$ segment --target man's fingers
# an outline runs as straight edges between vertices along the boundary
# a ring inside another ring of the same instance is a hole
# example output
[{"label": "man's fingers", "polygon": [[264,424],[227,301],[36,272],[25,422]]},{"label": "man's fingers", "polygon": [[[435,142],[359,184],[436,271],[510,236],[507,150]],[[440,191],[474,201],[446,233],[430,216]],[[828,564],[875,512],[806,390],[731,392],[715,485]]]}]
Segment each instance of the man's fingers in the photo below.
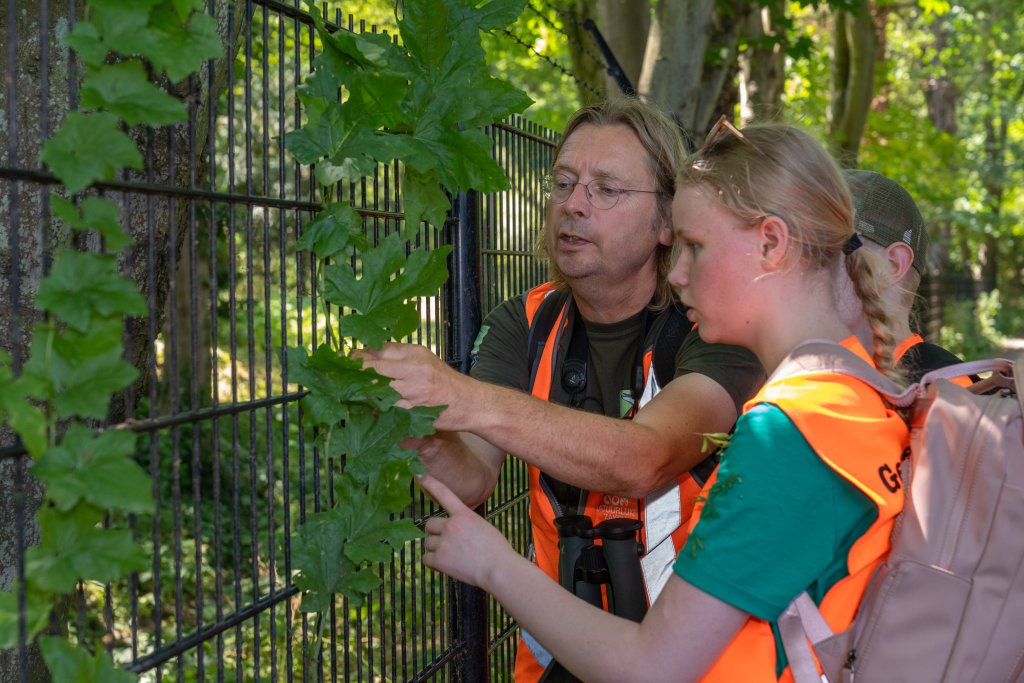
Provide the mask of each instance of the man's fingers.
[{"label": "man's fingers", "polygon": [[417,481],[422,489],[443,507],[452,515],[468,509],[456,495],[446,486],[443,483],[429,475],[424,475],[420,477],[417,477]]}]

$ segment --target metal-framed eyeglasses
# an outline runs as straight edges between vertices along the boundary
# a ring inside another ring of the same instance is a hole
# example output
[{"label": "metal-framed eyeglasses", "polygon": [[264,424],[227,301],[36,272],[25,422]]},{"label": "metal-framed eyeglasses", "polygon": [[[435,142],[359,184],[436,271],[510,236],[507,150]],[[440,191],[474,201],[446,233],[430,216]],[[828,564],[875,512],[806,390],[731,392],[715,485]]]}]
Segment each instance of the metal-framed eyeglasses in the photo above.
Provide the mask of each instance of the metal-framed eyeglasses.
[{"label": "metal-framed eyeglasses", "polygon": [[544,178],[544,190],[552,201],[559,204],[566,202],[573,193],[577,185],[583,186],[586,198],[593,207],[600,210],[607,210],[616,206],[622,196],[631,193],[663,194],[657,190],[647,190],[620,188],[607,179],[596,179],[586,183],[577,181],[573,182],[563,177],[553,177],[549,175]]}]

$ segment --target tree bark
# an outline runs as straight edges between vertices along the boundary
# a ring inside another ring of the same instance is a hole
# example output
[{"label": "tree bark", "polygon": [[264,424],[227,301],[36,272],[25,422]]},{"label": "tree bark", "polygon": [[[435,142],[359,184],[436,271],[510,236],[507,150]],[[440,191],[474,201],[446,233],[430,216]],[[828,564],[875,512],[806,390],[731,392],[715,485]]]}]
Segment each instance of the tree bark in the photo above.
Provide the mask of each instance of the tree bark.
[{"label": "tree bark", "polygon": [[785,83],[785,62],[787,38],[784,30],[780,31],[775,24],[777,17],[783,16],[785,7],[781,0],[772,0],[765,5],[750,12],[747,18],[745,33],[749,41],[748,47],[740,56],[740,91],[741,117],[744,122],[755,120],[776,120],[782,116],[782,95]]},{"label": "tree bark", "polygon": [[[17,35],[14,63],[5,64],[5,87],[0,94],[0,164],[0,197],[0,269],[6,276],[0,279],[0,347],[11,355],[15,374],[26,362],[33,326],[43,318],[34,305],[40,282],[49,269],[55,248],[68,245],[95,250],[99,245],[94,236],[71,236],[68,228],[49,214],[49,197],[61,187],[42,180],[39,156],[43,144],[59,127],[68,111],[77,108],[78,81],[84,69],[62,42],[78,17],[70,16],[68,4],[24,0],[12,14],[0,10],[0,36]],[[188,187],[189,157],[198,161],[206,154],[208,112],[227,83],[245,13],[243,0],[214,0],[213,5],[228,57],[217,62],[212,79],[205,66],[196,77],[172,88],[189,103],[190,122],[159,131],[131,130],[143,150],[146,166],[144,172],[128,174],[118,180],[138,181]],[[184,236],[185,201],[173,203],[162,197],[110,190],[104,193],[122,205],[122,225],[136,242],[119,256],[122,270],[150,303],[155,329],[160,327],[170,280],[171,225],[178,226],[175,248],[180,255]],[[0,590],[10,590],[17,577],[23,547],[38,543],[39,537],[34,515],[43,494],[37,482],[24,475],[15,491],[17,469],[26,470],[26,457],[0,457]],[[127,320],[125,341],[127,359],[140,370],[140,384],[112,400],[109,420],[118,421],[130,414],[146,380],[152,345],[149,318]],[[16,651],[0,651],[0,681],[21,680],[21,664]],[[0,424],[0,452],[16,452],[16,438],[6,424]],[[45,673],[35,652],[29,666],[29,680],[45,680]],[[208,164],[197,163],[195,167],[205,172]]]},{"label": "tree bark", "polygon": [[[639,82],[651,21],[650,0],[600,0],[597,5],[599,21],[598,26],[624,73],[636,91]],[[605,81],[607,92],[613,92],[619,89],[618,83],[610,76],[606,75]]]},{"label": "tree bark", "polygon": [[857,12],[836,12],[835,45],[835,54],[833,62],[833,92],[830,127],[830,141],[835,155],[841,166],[856,168],[860,144],[872,99],[877,47],[874,25],[872,21],[870,0],[859,0]]}]

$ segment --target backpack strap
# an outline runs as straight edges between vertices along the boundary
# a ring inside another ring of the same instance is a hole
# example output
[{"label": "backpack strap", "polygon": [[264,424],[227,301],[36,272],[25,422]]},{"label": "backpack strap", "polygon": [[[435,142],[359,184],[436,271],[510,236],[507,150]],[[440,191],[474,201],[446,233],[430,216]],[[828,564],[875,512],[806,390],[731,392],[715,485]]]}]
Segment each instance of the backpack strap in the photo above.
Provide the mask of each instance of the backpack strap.
[{"label": "backpack strap", "polygon": [[654,344],[652,363],[655,377],[659,387],[665,387],[674,377],[677,353],[685,338],[693,328],[694,324],[686,318],[686,307],[681,304],[673,304],[664,314],[665,318],[664,322],[657,334]]},{"label": "backpack strap", "polygon": [[862,358],[836,342],[820,339],[811,339],[803,342],[793,349],[773,372],[765,384],[804,375],[828,372],[850,376],[860,380],[872,387],[887,401],[895,407],[902,408],[909,406],[918,395],[918,385],[904,388],[884,375]]},{"label": "backpack strap", "polygon": [[539,363],[545,343],[561,312],[568,301],[571,295],[568,291],[551,291],[541,302],[529,323],[529,330],[527,340],[527,357],[531,387],[535,379]]}]

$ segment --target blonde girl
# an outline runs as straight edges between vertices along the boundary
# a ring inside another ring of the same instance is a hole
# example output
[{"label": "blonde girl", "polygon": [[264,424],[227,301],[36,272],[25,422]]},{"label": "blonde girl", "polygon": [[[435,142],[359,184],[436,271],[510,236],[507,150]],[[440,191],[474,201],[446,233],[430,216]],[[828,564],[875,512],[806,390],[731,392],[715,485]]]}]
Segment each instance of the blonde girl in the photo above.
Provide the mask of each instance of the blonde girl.
[{"label": "blonde girl", "polygon": [[[568,669],[583,681],[792,681],[773,623],[792,599],[806,589],[836,631],[850,624],[872,570],[887,555],[893,519],[902,507],[902,491],[895,473],[906,441],[905,425],[870,388],[855,380],[825,372],[796,380],[770,380],[745,407],[717,471],[703,491],[705,501],[665,588],[641,623],[630,622],[593,608],[552,582],[437,481],[425,477],[420,483],[450,514],[427,522],[424,563],[488,591]],[[722,119],[681,173],[673,206],[676,260],[669,277],[705,341],[738,344],[751,349],[770,373],[799,343],[812,338],[837,342],[888,371],[892,364],[891,321],[873,275],[872,254],[857,246],[847,185],[830,157],[818,143],[795,127],[774,124],[738,130]],[[838,316],[833,285],[839,267],[846,268],[873,330],[872,349],[865,350]]]}]

